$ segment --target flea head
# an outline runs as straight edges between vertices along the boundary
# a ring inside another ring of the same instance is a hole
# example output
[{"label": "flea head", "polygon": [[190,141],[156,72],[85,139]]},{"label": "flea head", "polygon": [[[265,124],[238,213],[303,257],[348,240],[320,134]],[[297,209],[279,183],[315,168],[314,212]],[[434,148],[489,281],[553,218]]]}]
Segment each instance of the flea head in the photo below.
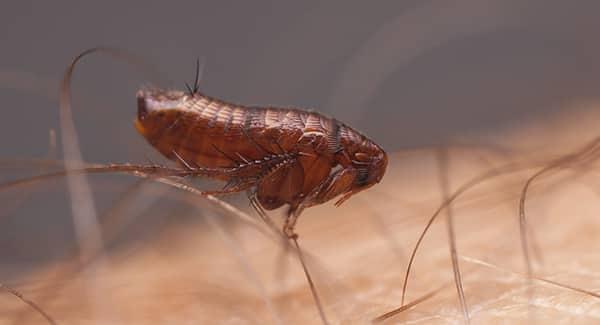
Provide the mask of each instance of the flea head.
[{"label": "flea head", "polygon": [[353,177],[351,182],[342,196],[335,204],[338,206],[344,202],[353,195],[369,188],[381,181],[386,171],[388,160],[387,155],[384,150],[374,143],[369,141],[368,145],[361,147],[358,152],[353,153],[351,159],[352,169],[351,169]]}]

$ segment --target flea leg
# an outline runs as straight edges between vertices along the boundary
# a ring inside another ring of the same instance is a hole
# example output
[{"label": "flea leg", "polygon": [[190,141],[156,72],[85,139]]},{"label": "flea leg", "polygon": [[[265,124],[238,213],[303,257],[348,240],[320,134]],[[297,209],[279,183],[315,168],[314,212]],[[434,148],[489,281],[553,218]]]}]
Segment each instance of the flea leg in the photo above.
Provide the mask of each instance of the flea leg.
[{"label": "flea leg", "polygon": [[294,228],[298,218],[304,208],[300,205],[296,206],[291,206],[289,210],[283,227],[283,231],[286,236],[290,239],[297,239],[298,235],[294,232]]}]

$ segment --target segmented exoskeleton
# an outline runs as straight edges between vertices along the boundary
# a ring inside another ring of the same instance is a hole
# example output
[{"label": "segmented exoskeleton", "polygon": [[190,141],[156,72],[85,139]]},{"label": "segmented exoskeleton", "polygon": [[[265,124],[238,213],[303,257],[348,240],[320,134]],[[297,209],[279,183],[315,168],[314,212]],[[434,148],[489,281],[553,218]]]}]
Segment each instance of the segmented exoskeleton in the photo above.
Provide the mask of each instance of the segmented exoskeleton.
[{"label": "segmented exoskeleton", "polygon": [[352,195],[377,183],[383,178],[387,164],[387,155],[378,145],[357,131],[335,119],[317,113],[298,109],[265,107],[250,107],[229,103],[203,95],[195,88],[188,92],[154,89],[140,90],[137,94],[138,113],[135,123],[137,130],[158,150],[169,159],[179,162],[189,170],[191,175],[205,176],[227,181],[226,185],[219,193],[249,191],[250,199],[258,209],[272,210],[288,204],[289,208],[283,231],[290,237],[295,237],[293,229],[298,216],[304,208],[323,203],[342,195],[335,205],[339,205]]}]

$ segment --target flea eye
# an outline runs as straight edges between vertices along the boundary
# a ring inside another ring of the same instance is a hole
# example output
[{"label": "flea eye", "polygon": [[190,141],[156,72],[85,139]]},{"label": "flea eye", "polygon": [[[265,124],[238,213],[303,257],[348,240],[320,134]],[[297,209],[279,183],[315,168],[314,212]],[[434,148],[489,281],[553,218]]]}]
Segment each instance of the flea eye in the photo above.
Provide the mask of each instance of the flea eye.
[{"label": "flea eye", "polygon": [[367,154],[362,152],[357,152],[359,153],[355,153],[354,156],[358,161],[365,162],[370,160],[368,155]]},{"label": "flea eye", "polygon": [[369,177],[368,170],[364,169],[359,169],[358,174],[356,177],[356,184],[360,186],[361,185],[366,185]]}]

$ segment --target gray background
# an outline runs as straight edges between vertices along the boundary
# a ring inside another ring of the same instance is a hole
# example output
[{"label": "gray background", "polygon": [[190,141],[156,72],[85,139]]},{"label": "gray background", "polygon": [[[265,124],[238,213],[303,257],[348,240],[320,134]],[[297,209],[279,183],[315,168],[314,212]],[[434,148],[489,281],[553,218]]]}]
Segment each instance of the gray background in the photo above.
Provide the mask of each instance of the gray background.
[{"label": "gray background", "polygon": [[[48,129],[58,129],[57,83],[70,60],[85,48],[103,45],[131,50],[155,64],[171,82],[166,84],[177,89],[193,79],[196,57],[204,58],[205,64],[201,89],[208,94],[239,103],[313,107],[361,129],[391,152],[410,146],[440,143],[459,134],[489,134],[496,128],[538,119],[570,102],[594,100],[599,95],[600,75],[600,2],[596,1],[470,1],[187,1],[99,2],[17,1],[0,3],[0,96],[2,104],[0,123],[0,157],[44,157],[48,151]],[[134,91],[143,84],[161,84],[161,80],[150,80],[111,58],[96,56],[86,58],[74,73],[74,114],[85,160],[96,162],[142,162],[154,153],[131,126],[135,113]],[[31,265],[63,255],[73,238],[63,185],[54,184],[35,194],[18,190],[0,194],[1,209],[0,232],[0,265]],[[22,170],[3,170],[3,180],[20,176]],[[100,210],[115,199],[99,197]],[[118,195],[119,187],[111,187],[109,192]]]}]

